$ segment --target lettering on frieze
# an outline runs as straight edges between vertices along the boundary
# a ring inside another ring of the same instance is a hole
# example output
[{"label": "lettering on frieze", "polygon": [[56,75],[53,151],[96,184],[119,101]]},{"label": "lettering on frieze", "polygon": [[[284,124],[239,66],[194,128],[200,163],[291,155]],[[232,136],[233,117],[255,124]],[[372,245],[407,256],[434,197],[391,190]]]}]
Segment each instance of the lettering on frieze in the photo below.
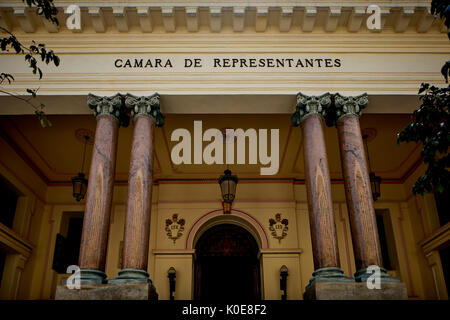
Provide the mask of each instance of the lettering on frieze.
[{"label": "lettering on frieze", "polygon": [[319,69],[329,70],[342,68],[343,63],[341,58],[329,57],[310,57],[270,56],[266,57],[238,56],[220,56],[198,57],[173,57],[169,56],[145,57],[141,56],[139,57],[118,57],[114,59],[114,68],[122,70],[125,69],[156,69],[161,71],[173,69],[176,70],[221,71],[232,70],[236,71],[267,70],[275,70],[283,71]]}]

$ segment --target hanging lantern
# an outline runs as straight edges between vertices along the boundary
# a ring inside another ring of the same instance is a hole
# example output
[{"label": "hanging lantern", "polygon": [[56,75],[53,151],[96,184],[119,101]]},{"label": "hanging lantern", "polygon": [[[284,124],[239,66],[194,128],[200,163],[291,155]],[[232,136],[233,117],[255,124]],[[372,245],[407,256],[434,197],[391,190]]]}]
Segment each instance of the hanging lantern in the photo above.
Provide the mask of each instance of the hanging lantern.
[{"label": "hanging lantern", "polygon": [[221,175],[218,181],[219,184],[221,189],[223,204],[224,213],[230,213],[231,211],[231,205],[235,198],[236,189],[238,181],[238,179],[236,175],[232,175],[232,172],[228,169],[224,171],[224,175]]},{"label": "hanging lantern", "polygon": [[85,160],[86,145],[90,137],[88,135],[84,136],[85,141],[84,142],[84,148],[81,169],[77,176],[73,177],[72,176],[73,196],[77,201],[83,200],[85,196],[87,191],[88,180],[85,178],[85,174],[83,173]]},{"label": "hanging lantern", "polygon": [[[367,134],[363,134],[363,139],[366,151],[369,169],[369,176],[371,187],[373,199],[375,202],[381,195],[380,186],[382,178],[380,176],[376,176],[374,172],[371,169],[371,165],[368,146],[367,142],[368,142],[369,135]],[[369,128],[365,130],[369,131]]]},{"label": "hanging lantern", "polygon": [[370,172],[369,175],[371,186],[373,199],[375,202],[379,198],[381,194],[380,189],[381,178],[380,176],[376,176],[374,172]]},{"label": "hanging lantern", "polygon": [[88,181],[85,177],[84,173],[78,173],[78,175],[72,178],[73,193],[73,197],[78,201],[84,199],[87,189]]}]

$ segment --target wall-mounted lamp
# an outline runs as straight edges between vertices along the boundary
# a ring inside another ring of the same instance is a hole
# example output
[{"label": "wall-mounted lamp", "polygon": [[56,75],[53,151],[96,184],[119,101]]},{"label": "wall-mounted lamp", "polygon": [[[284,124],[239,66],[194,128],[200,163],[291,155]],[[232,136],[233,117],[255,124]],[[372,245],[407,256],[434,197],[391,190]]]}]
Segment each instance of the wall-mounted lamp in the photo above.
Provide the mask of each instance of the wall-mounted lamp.
[{"label": "wall-mounted lamp", "polygon": [[237,175],[232,175],[232,172],[228,169],[224,171],[224,175],[221,175],[218,181],[221,189],[222,196],[223,202],[222,202],[224,214],[230,214],[231,210],[232,202],[234,201],[236,193],[236,188],[238,181]]},{"label": "wall-mounted lamp", "polygon": [[169,285],[170,296],[170,300],[174,300],[175,285],[176,271],[174,267],[170,267],[168,271]]},{"label": "wall-mounted lamp", "polygon": [[287,300],[287,283],[288,269],[284,264],[280,269],[280,291],[283,291],[281,298],[281,300]]}]

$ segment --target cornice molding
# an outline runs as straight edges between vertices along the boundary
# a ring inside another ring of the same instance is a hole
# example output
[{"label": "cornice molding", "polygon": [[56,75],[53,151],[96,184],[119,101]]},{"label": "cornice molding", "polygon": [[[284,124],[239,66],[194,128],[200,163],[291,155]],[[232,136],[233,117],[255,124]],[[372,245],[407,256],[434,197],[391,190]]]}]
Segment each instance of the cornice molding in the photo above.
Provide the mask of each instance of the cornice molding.
[{"label": "cornice molding", "polygon": [[419,244],[423,251],[425,255],[434,250],[439,250],[444,247],[447,246],[450,241],[450,223],[448,223],[435,230],[429,235],[421,241],[420,240]]},{"label": "cornice molding", "polygon": [[[260,33],[277,31],[284,33],[293,31],[299,33],[318,32],[318,31],[331,33],[341,30],[351,33],[378,32],[366,29],[365,20],[368,15],[365,10],[373,1],[351,1],[323,0],[303,2],[293,1],[277,1],[251,0],[247,2],[223,0],[219,2],[205,1],[145,1],[141,0],[126,2],[122,1],[62,0],[55,4],[57,8],[61,8],[57,18],[62,22],[59,28],[49,23],[45,23],[20,1],[16,0],[0,4],[3,20],[5,24],[15,17],[17,21],[11,25],[15,30],[21,30],[26,33],[45,32],[49,33],[74,32],[80,33],[93,32],[103,33],[112,30],[125,33],[132,32],[152,33],[157,32],[171,33],[180,32],[230,32],[239,33],[245,31]],[[377,1],[381,9],[381,22],[383,29],[401,33],[410,29],[417,33],[428,32],[433,29],[437,32],[443,32],[439,21],[429,11],[430,4],[428,0],[404,1],[385,1]],[[82,19],[89,20],[84,22],[82,30],[68,30],[64,23],[69,15],[64,10],[73,3],[81,7]]]}]

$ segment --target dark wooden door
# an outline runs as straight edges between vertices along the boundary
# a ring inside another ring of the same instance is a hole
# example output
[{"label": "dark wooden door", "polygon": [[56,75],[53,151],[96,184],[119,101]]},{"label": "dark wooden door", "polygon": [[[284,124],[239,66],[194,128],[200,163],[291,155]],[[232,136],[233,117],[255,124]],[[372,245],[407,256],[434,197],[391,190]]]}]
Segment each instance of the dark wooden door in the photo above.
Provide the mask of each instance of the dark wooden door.
[{"label": "dark wooden door", "polygon": [[195,278],[195,298],[201,300],[229,301],[238,300],[260,300],[260,288],[259,261],[257,257],[258,251],[258,246],[255,239],[248,231],[241,227],[230,224],[222,224],[211,228],[204,233],[197,242],[196,249]]}]

